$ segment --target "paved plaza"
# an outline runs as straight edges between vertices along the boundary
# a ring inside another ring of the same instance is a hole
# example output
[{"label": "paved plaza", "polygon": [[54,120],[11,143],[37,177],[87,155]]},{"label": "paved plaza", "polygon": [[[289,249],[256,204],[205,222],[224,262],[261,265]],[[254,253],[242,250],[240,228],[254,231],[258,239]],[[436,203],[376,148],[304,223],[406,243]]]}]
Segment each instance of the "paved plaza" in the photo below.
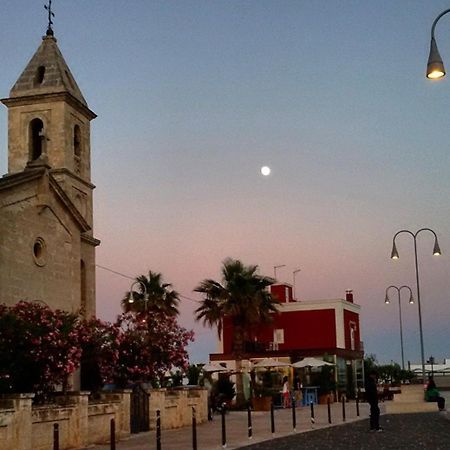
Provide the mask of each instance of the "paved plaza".
[{"label": "paved plaza", "polygon": [[[342,405],[338,403],[333,403],[331,410],[332,425],[328,423],[327,405],[316,405],[314,409],[315,421],[311,422],[311,411],[309,407],[296,408],[296,416],[297,422],[296,431],[293,431],[292,410],[275,409],[275,435],[271,434],[271,427],[270,412],[252,412],[252,420],[253,436],[251,441],[248,437],[247,422],[247,411],[231,411],[226,414],[226,432],[228,449],[240,448],[251,443],[258,443],[282,436],[302,435],[306,431],[321,429],[342,423]],[[216,450],[222,448],[222,439],[221,416],[216,414],[213,421],[197,425],[197,436],[198,450]],[[162,431],[162,450],[192,450],[192,427],[185,427],[181,429]],[[156,448],[156,438],[155,431],[130,436],[128,440],[117,442],[116,450],[152,450]],[[355,402],[348,402],[346,406],[346,423],[363,419],[367,424],[368,412],[368,404],[360,404],[360,418],[357,417]],[[109,445],[95,446],[93,450],[109,450]]]},{"label": "paved plaza", "polygon": [[[360,416],[357,418],[355,402],[348,402],[346,406],[346,422],[342,421],[342,405],[338,403],[333,404],[331,412],[332,424],[328,423],[327,405],[319,405],[315,407],[315,422],[311,422],[310,407],[297,408],[297,426],[295,432],[292,427],[292,414],[290,410],[275,410],[275,435],[271,433],[270,412],[252,412],[253,438],[249,440],[247,434],[247,412],[231,411],[226,415],[227,449],[244,448],[250,450],[264,450],[329,449],[337,450],[358,449],[450,449],[450,422],[448,414],[438,412],[386,415],[382,415],[380,422],[385,431],[378,433],[368,432],[368,423],[369,409],[367,404],[360,404]],[[201,424],[197,428],[197,450],[222,450],[221,417],[216,415],[213,421]],[[185,427],[181,429],[162,431],[161,450],[192,450],[192,427]],[[155,431],[133,435],[128,439],[117,443],[116,450],[156,450],[156,438]],[[110,450],[109,444],[91,447],[94,450]],[[379,404],[383,413],[384,403]]]}]

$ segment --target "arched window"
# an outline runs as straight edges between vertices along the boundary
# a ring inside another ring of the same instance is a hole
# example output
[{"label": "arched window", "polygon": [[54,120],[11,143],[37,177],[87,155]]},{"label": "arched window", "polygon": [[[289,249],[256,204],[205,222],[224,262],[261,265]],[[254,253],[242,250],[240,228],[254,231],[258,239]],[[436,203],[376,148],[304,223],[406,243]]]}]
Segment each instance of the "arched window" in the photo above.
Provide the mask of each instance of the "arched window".
[{"label": "arched window", "polygon": [[80,157],[81,155],[81,133],[79,125],[75,125],[74,128],[73,143],[75,156]]},{"label": "arched window", "polygon": [[29,158],[32,162],[37,159],[41,156],[43,150],[44,128],[43,122],[39,119],[34,119],[30,122],[29,129]]},{"label": "arched window", "polygon": [[45,70],[45,66],[39,66],[36,71],[34,81],[34,85],[37,86],[41,85],[43,83],[46,69]]}]

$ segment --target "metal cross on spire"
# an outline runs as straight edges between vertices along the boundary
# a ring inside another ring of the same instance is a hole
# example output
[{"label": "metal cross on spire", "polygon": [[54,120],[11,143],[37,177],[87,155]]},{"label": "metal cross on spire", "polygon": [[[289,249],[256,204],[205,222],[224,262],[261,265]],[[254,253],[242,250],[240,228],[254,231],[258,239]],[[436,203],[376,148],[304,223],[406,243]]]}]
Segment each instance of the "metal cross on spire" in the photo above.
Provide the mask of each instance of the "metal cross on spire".
[{"label": "metal cross on spire", "polygon": [[48,27],[46,33],[47,36],[53,36],[54,34],[52,27],[53,24],[52,17],[55,17],[55,15],[52,10],[52,0],[48,0],[49,2],[48,6],[44,4],[44,8],[48,11]]}]

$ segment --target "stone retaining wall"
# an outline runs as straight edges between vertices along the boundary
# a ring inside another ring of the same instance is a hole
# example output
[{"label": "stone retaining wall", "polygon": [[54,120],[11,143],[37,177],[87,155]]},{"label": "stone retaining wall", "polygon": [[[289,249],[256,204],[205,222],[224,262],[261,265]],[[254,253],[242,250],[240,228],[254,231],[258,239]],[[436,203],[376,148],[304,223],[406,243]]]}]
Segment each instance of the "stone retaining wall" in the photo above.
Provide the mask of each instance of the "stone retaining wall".
[{"label": "stone retaining wall", "polygon": [[89,392],[73,393],[57,396],[54,404],[46,405],[32,406],[33,394],[20,394],[3,396],[0,402],[0,450],[53,450],[53,434],[54,424],[59,424],[59,441],[61,450],[84,447],[97,443],[104,443],[108,441],[110,436],[110,419],[115,418],[117,439],[128,436],[130,432],[130,390],[124,390],[110,393],[102,393],[96,401],[89,402]]},{"label": "stone retaining wall", "polygon": [[152,389],[148,391],[150,395],[149,401],[150,403],[150,429],[154,430],[156,426],[156,411],[159,410],[161,414],[161,425],[162,429],[172,429],[190,425],[192,422],[192,408],[195,407],[196,419],[198,424],[207,421],[207,389],[199,387],[160,389]]}]

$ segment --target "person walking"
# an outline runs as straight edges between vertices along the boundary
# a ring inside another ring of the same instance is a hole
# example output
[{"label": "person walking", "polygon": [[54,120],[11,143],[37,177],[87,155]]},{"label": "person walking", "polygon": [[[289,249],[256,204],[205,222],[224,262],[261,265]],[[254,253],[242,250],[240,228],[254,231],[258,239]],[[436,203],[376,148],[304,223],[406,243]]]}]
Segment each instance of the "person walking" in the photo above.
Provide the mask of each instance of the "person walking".
[{"label": "person walking", "polygon": [[366,381],[365,388],[366,400],[370,406],[370,432],[378,432],[383,431],[379,424],[380,410],[378,404],[378,398],[377,381],[378,375],[376,371],[372,370],[369,375]]}]

